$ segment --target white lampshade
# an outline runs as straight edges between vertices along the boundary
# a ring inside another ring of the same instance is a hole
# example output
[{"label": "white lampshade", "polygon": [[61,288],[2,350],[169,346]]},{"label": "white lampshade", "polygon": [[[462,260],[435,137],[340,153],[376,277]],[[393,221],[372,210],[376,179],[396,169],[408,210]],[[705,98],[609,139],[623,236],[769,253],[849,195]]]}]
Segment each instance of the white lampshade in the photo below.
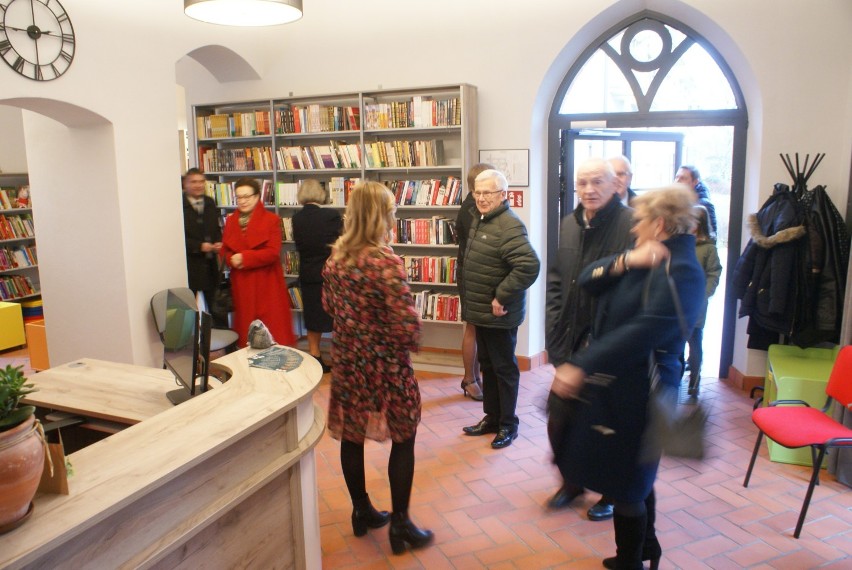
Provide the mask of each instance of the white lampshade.
[{"label": "white lampshade", "polygon": [[270,26],[294,22],[302,17],[302,0],[184,0],[185,14],[191,18],[209,23],[233,26]]}]

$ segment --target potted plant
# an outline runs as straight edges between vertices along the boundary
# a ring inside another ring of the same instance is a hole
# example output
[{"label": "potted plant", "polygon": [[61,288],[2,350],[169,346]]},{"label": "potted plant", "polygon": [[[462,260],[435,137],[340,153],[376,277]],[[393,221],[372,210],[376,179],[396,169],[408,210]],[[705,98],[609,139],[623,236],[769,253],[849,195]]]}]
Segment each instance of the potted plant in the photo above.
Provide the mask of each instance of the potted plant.
[{"label": "potted plant", "polygon": [[20,399],[36,389],[28,383],[21,366],[14,367],[7,365],[4,369],[0,367],[0,491],[0,533],[8,531],[23,523],[32,511],[31,501],[37,490],[44,464],[44,444],[40,424],[34,414],[35,406],[19,405]]}]

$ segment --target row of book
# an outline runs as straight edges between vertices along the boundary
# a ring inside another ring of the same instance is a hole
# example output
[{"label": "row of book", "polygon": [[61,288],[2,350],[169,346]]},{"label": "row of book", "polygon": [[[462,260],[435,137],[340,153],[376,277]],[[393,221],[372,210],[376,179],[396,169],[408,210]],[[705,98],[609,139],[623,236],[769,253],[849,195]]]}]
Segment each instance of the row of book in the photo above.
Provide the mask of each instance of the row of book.
[{"label": "row of book", "polygon": [[276,157],[279,170],[302,170],[325,169],[338,169],[343,168],[360,169],[362,163],[360,145],[334,141],[327,145],[301,146],[289,146],[276,149]]},{"label": "row of book", "polygon": [[414,293],[415,307],[419,314],[422,320],[427,320],[460,322],[462,317],[460,309],[460,301],[458,295],[440,293],[436,293],[429,290]]},{"label": "row of book", "polygon": [[[303,105],[294,105],[274,110],[272,120],[268,110],[259,109],[230,113],[219,113],[196,117],[196,136],[201,139],[231,138],[235,137],[270,136],[274,127],[275,134],[287,134],[356,131],[361,128],[360,106],[340,106],[316,104]],[[366,130],[401,128],[420,128],[457,126],[461,124],[461,98],[433,99],[429,97],[415,96],[409,100],[367,104],[364,108]]]},{"label": "row of book", "polygon": [[13,215],[6,215],[0,214],[0,239],[4,240],[11,239],[30,238],[34,237],[34,229],[31,215],[27,214]]},{"label": "row of book", "polygon": [[438,206],[457,205],[461,204],[461,192],[462,186],[460,178],[449,176],[438,179],[414,180],[393,180],[384,183],[394,193],[396,205]]},{"label": "row of book", "polygon": [[457,244],[455,221],[437,216],[430,218],[406,218],[398,219],[396,223],[396,232],[394,238],[394,243],[401,244],[430,245],[452,245]]},{"label": "row of book", "polygon": [[411,282],[453,284],[457,283],[456,271],[457,261],[457,257],[444,256],[440,257],[436,256],[409,256],[403,255],[402,259],[405,265],[407,279]]},{"label": "row of book", "polygon": [[368,168],[429,166],[437,166],[442,164],[443,156],[442,141],[432,139],[430,140],[402,140],[369,142],[365,143],[365,157]]},{"label": "row of book", "polygon": [[[206,183],[205,194],[214,199],[218,207],[236,207],[236,197],[234,185],[236,181],[222,182],[208,181]],[[258,180],[261,186],[261,202],[266,205],[274,206],[274,192],[271,180]]]},{"label": "row of book", "polygon": [[299,310],[303,310],[303,304],[300,287],[296,286],[294,287],[289,287],[288,290],[289,295],[292,309]]},{"label": "row of book", "polygon": [[419,128],[457,126],[461,124],[461,100],[457,97],[446,99],[431,99],[427,97],[415,96],[411,100],[382,103],[366,104],[364,108],[364,122],[365,130],[373,130],[393,128]]},{"label": "row of book", "polygon": [[222,138],[271,135],[269,111],[257,110],[244,112],[239,112],[231,114],[217,114],[196,117],[196,135],[199,139],[208,138]]},{"label": "row of book", "polygon": [[0,248],[0,270],[7,270],[37,266],[37,255],[35,246],[20,246],[11,248]]},{"label": "row of book", "polygon": [[29,277],[18,275],[7,275],[0,278],[0,300],[7,300],[19,298],[37,294],[37,291]]},{"label": "row of book", "polygon": [[360,110],[358,106],[332,106],[315,104],[307,105],[292,105],[288,108],[275,110],[276,133],[292,134],[349,131],[356,131],[360,129]]},{"label": "row of book", "polygon": [[273,155],[271,147],[263,147],[227,148],[199,147],[199,163],[205,172],[230,172],[253,171],[273,171]]},{"label": "row of book", "polygon": [[298,275],[300,271],[299,255],[297,251],[289,250],[282,252],[281,258],[283,270],[285,275]]}]

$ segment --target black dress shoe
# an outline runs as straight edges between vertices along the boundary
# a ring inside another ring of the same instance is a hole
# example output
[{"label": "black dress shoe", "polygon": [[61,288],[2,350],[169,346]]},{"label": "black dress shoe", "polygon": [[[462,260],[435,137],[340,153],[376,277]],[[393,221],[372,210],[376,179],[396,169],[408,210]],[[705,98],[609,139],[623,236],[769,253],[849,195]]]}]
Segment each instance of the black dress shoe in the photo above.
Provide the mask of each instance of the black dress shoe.
[{"label": "black dress shoe", "polygon": [[552,510],[562,509],[566,507],[576,498],[582,495],[584,492],[584,488],[571,485],[565,484],[548,500],[547,507]]},{"label": "black dress shoe", "polygon": [[588,510],[587,515],[589,520],[594,521],[601,521],[608,520],[613,518],[614,508],[612,501],[606,497],[602,497],[599,501]]},{"label": "black dress shoe", "polygon": [[517,429],[513,430],[509,428],[500,428],[490,446],[494,449],[500,449],[511,445],[512,441],[517,438],[518,434]]},{"label": "black dress shoe", "polygon": [[464,434],[470,436],[479,436],[491,433],[497,433],[499,428],[497,424],[492,422],[492,421],[489,417],[484,418],[478,423],[472,426],[463,427]]}]

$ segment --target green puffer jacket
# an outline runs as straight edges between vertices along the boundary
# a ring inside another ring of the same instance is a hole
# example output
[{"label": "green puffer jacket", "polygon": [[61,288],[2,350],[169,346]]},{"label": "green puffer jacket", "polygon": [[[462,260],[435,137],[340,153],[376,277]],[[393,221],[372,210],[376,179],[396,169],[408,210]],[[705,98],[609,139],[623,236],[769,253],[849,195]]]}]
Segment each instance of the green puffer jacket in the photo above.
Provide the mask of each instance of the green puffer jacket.
[{"label": "green puffer jacket", "polygon": [[[478,326],[510,329],[518,326],[523,322],[525,314],[525,292],[537,279],[540,267],[540,262],[529,241],[525,226],[504,200],[497,208],[487,214],[474,218],[464,255],[465,261],[461,278],[465,293],[463,312],[464,320]],[[495,298],[506,308],[507,314],[501,317],[493,316],[491,302]]]}]

